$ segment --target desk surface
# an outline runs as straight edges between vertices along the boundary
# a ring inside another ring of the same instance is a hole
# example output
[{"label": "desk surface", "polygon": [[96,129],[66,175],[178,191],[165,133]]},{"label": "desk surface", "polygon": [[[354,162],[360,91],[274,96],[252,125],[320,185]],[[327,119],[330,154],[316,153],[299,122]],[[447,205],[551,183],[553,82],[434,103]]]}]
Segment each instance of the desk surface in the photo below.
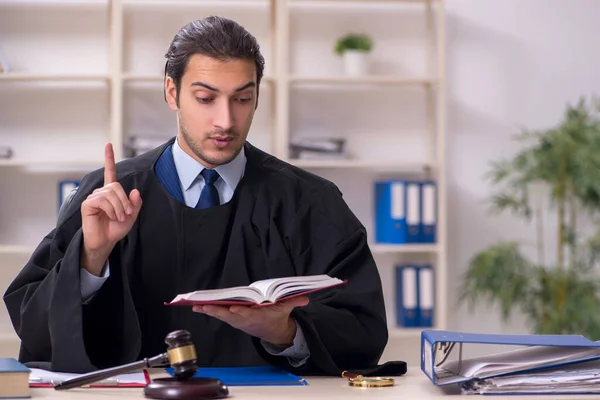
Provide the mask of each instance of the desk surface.
[{"label": "desk surface", "polygon": [[[414,399],[419,400],[451,398],[468,398],[472,400],[478,396],[447,392],[432,385],[425,375],[417,368],[409,368],[408,373],[401,377],[396,377],[395,387],[377,388],[360,388],[350,387],[343,378],[327,377],[306,377],[308,385],[287,387],[280,386],[258,387],[242,387],[236,386],[230,387],[230,398],[242,400],[264,400],[268,395],[268,398],[303,399],[317,398],[338,399]],[[86,400],[105,399],[119,399],[144,398],[143,389],[139,388],[105,389],[85,389],[79,388],[62,391],[56,391],[52,389],[32,388],[32,398]],[[540,397],[530,396],[510,396],[510,400],[531,400],[535,397],[546,400],[565,399],[567,396],[549,396],[545,395]],[[600,396],[590,395],[568,396],[570,400],[587,400],[600,399]],[[495,396],[485,396],[486,399]],[[508,397],[502,395],[502,400]]]}]

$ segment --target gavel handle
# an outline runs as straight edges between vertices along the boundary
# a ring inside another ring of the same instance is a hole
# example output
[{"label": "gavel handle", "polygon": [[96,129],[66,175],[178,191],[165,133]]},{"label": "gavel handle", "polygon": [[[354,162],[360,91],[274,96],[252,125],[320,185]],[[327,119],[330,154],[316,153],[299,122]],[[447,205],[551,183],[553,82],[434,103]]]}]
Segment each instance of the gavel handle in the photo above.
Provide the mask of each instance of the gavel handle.
[{"label": "gavel handle", "polygon": [[132,372],[144,368],[150,368],[162,365],[168,365],[169,361],[167,352],[151,358],[146,358],[142,360],[120,366],[110,368],[92,372],[68,379],[54,386],[55,390],[63,390],[86,385],[109,378],[116,375]]}]

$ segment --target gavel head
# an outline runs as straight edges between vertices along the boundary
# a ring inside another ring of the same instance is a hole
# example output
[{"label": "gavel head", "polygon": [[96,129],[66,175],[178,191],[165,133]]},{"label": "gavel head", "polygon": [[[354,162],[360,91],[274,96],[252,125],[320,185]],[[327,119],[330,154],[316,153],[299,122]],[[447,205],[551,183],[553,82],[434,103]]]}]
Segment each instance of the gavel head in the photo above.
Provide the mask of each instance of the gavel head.
[{"label": "gavel head", "polygon": [[179,379],[186,379],[192,377],[197,371],[197,357],[195,348],[191,340],[191,334],[185,330],[179,330],[169,333],[165,339],[165,343],[168,344],[168,348],[167,353],[170,365],[174,370],[173,375]]}]

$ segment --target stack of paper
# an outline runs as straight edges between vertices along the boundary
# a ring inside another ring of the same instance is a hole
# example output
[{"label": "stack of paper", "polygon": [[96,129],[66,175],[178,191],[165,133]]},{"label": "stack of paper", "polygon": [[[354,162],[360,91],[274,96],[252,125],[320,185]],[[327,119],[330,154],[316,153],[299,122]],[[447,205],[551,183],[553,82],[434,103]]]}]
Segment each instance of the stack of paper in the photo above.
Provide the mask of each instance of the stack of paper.
[{"label": "stack of paper", "polygon": [[[422,369],[435,386],[457,385],[464,394],[565,394],[600,393],[600,341],[592,341],[580,335],[501,335],[429,330],[423,330],[422,335]],[[492,345],[495,349],[498,345],[519,346],[519,349],[494,353],[471,358],[465,357],[466,348],[474,345],[485,351],[485,346]]]},{"label": "stack of paper", "polygon": [[470,359],[458,360],[445,363],[442,367],[436,367],[438,373],[452,371],[459,375],[459,381],[464,377],[475,378],[484,378],[496,376],[534,368],[556,365],[575,361],[588,360],[595,357],[600,357],[600,349],[596,348],[577,348],[554,346],[533,346],[492,355],[479,357]]},{"label": "stack of paper", "polygon": [[571,364],[567,366],[525,373],[506,375],[461,383],[461,391],[465,394],[577,394],[600,393],[600,364],[597,362],[592,365]]}]

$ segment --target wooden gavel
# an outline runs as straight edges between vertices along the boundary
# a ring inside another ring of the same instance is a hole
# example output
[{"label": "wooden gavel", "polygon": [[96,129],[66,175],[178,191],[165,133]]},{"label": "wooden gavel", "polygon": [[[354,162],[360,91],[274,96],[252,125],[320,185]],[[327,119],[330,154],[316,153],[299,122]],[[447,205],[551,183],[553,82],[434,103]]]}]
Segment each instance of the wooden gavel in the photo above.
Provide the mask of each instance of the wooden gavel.
[{"label": "wooden gavel", "polygon": [[139,361],[124,365],[92,372],[68,379],[54,386],[56,390],[63,390],[90,384],[116,375],[135,371],[141,369],[169,365],[174,368],[174,377],[181,379],[193,377],[197,370],[197,366],[196,362],[197,358],[195,348],[192,342],[190,333],[184,330],[180,330],[169,333],[164,341],[168,346],[168,350],[164,353],[151,358],[145,358]]},{"label": "wooden gavel", "polygon": [[54,390],[65,390],[90,384],[120,374],[132,372],[140,369],[164,366],[171,366],[173,370],[173,378],[160,378],[147,385],[144,392],[147,398],[187,398],[190,394],[197,399],[209,398],[213,399],[226,398],[229,393],[228,389],[220,380],[213,378],[193,378],[198,369],[196,351],[189,332],[185,330],[178,330],[168,334],[164,340],[168,347],[167,352],[148,358],[124,365],[92,372],[68,379],[56,385]]}]

